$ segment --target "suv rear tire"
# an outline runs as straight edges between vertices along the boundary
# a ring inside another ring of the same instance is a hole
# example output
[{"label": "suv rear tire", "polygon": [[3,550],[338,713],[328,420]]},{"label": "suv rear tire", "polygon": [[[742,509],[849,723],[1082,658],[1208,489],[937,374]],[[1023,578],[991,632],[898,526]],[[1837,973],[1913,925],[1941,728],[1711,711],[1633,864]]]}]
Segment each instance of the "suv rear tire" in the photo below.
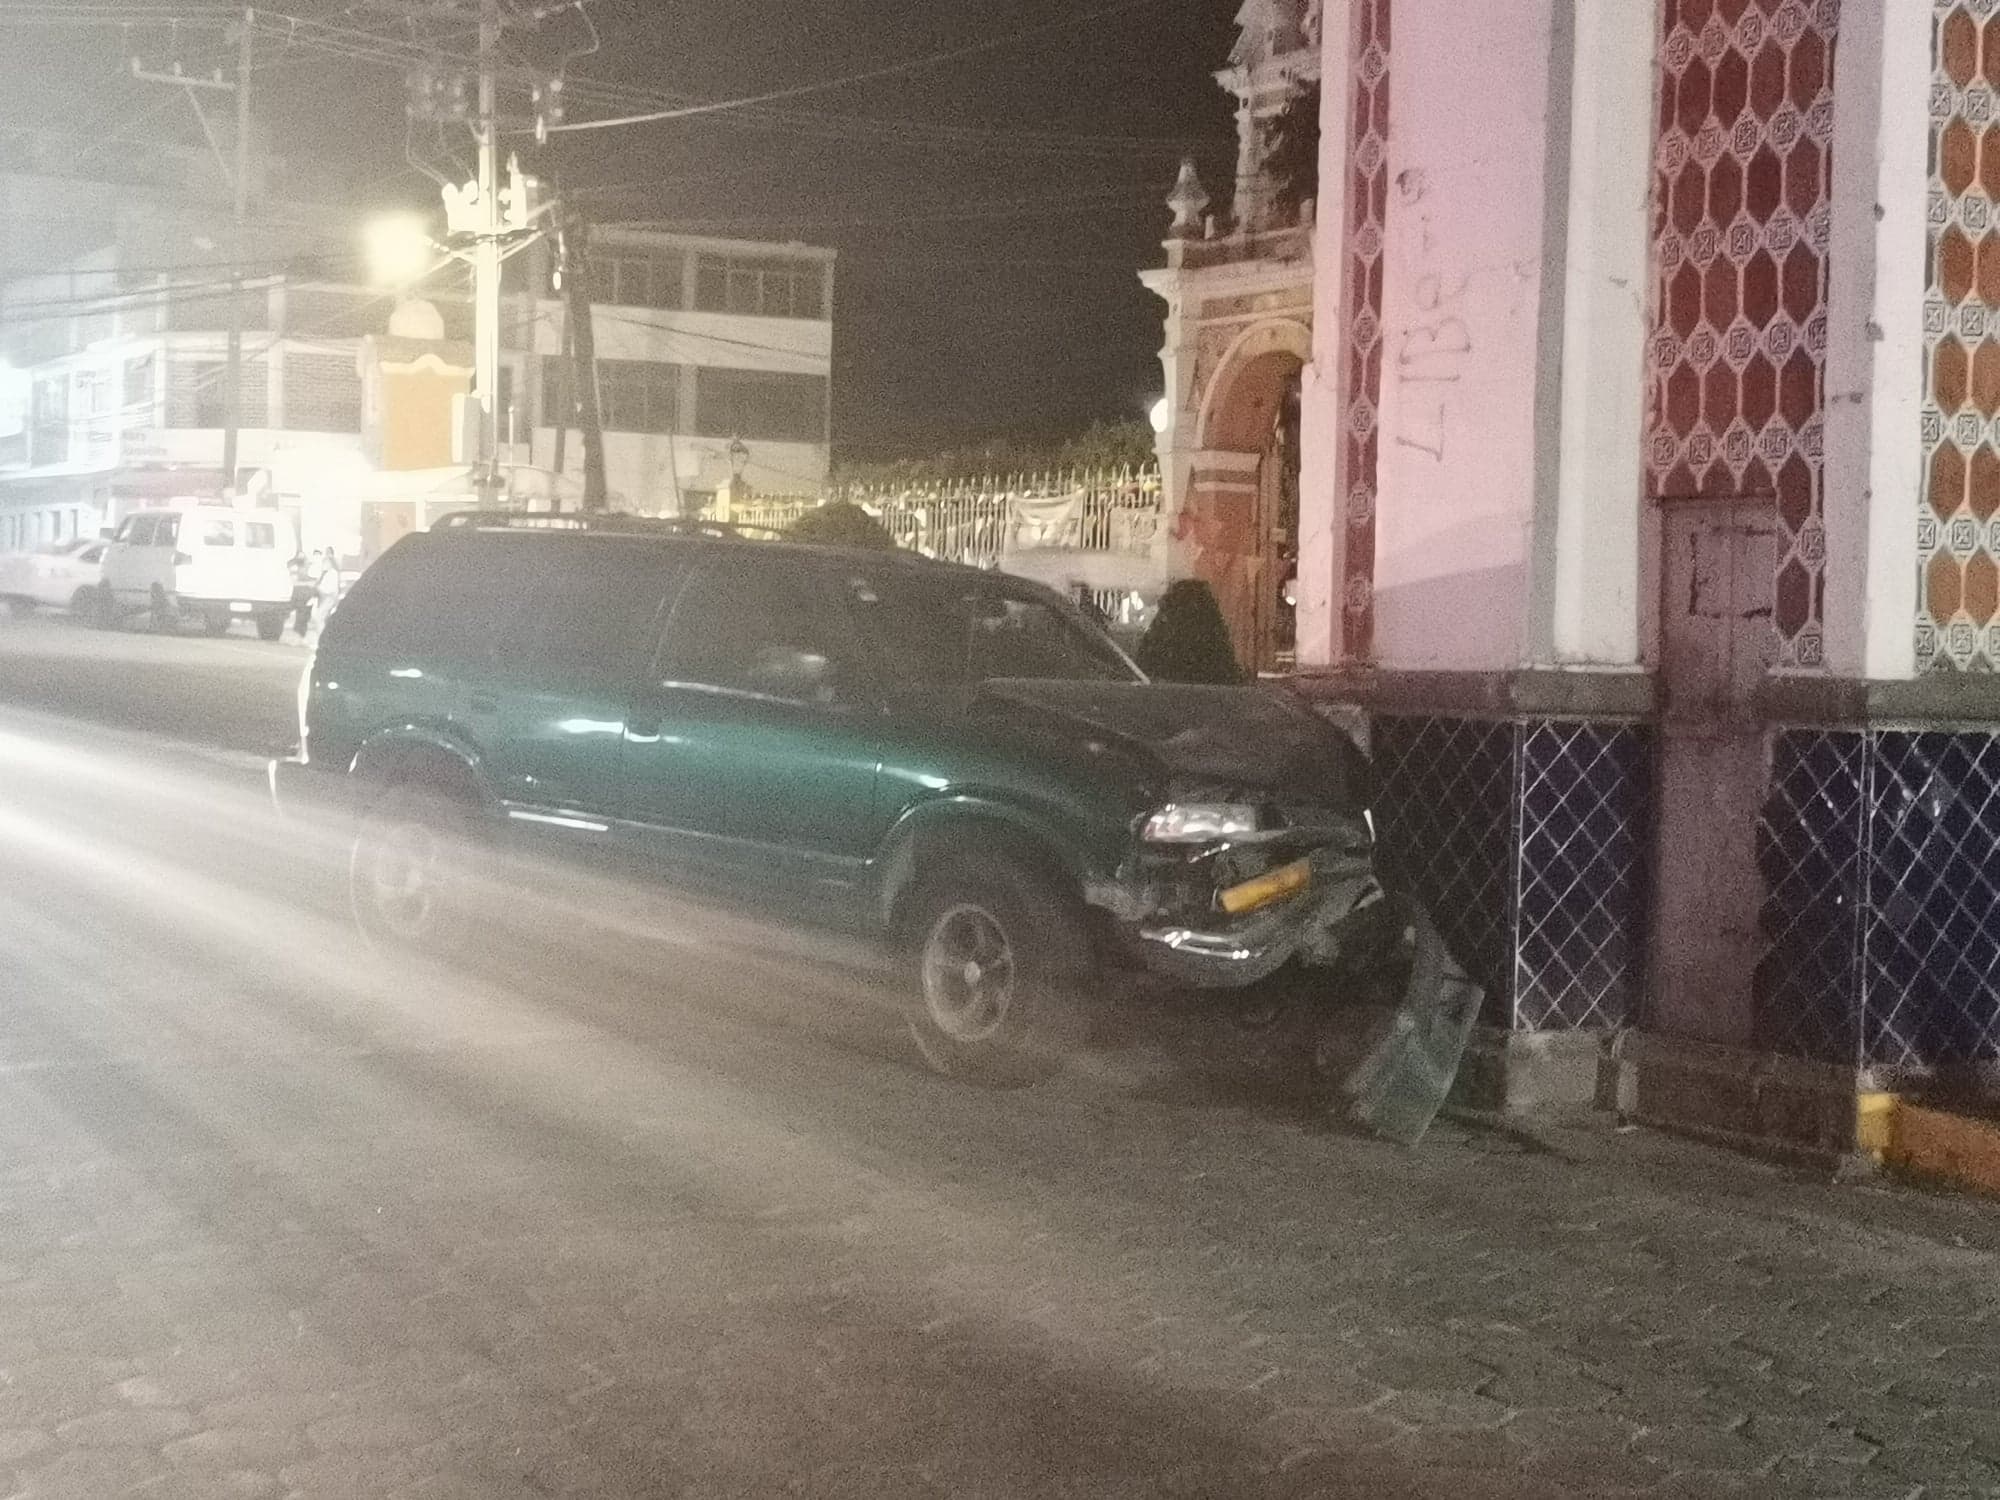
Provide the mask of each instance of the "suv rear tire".
[{"label": "suv rear tire", "polygon": [[463,952],[475,926],[471,884],[481,839],[475,810],[465,802],[419,786],[395,786],[363,817],[349,860],[349,897],[354,919],[372,946],[387,951],[423,951],[446,957]]},{"label": "suv rear tire", "polygon": [[941,1074],[1002,1086],[1022,1086],[1057,1072],[1086,1029],[1084,998],[1091,965],[1090,941],[1078,903],[1037,874],[1002,856],[975,862],[962,856],[921,875],[905,906],[904,933],[913,968],[905,1005],[907,1026],[924,1059]]},{"label": "suv rear tire", "polygon": [[282,636],[288,611],[267,611],[259,611],[255,617],[256,630],[260,640],[267,642],[277,642]]}]

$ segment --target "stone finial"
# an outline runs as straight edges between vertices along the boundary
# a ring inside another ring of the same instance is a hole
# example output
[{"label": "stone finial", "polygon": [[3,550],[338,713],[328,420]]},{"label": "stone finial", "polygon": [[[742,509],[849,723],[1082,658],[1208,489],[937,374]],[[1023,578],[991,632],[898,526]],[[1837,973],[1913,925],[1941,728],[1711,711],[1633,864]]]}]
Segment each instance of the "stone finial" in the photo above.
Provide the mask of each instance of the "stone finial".
[{"label": "stone finial", "polygon": [[1232,64],[1252,72],[1274,59],[1300,50],[1306,46],[1306,20],[1307,0],[1244,0],[1235,20],[1241,34],[1231,56]]},{"label": "stone finial", "polygon": [[1167,201],[1174,214],[1170,236],[1179,240],[1199,237],[1205,212],[1211,200],[1200,179],[1194,158],[1185,157]]}]

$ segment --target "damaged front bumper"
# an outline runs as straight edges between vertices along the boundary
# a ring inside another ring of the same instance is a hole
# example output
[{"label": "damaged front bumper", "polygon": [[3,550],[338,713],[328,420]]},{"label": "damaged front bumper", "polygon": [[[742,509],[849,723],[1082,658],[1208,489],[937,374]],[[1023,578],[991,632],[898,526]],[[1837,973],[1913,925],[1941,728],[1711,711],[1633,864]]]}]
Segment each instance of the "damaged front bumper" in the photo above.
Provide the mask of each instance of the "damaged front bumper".
[{"label": "damaged front bumper", "polygon": [[1185,899],[1162,908],[1156,885],[1141,875],[1129,875],[1114,888],[1091,892],[1094,903],[1111,911],[1135,960],[1152,974],[1198,989],[1234,989],[1256,984],[1295,960],[1308,964],[1330,964],[1339,951],[1341,924],[1383,899],[1368,852],[1328,845],[1241,879],[1212,887],[1206,910]]}]

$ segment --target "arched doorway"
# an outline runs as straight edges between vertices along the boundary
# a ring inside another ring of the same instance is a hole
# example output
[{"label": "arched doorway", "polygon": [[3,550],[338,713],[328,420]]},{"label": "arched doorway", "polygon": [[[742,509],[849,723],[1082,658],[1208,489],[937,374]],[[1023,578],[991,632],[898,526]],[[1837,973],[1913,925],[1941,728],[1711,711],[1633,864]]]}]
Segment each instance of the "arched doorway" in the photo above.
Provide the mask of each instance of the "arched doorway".
[{"label": "arched doorway", "polygon": [[1219,364],[1201,405],[1200,439],[1177,529],[1193,571],[1213,587],[1242,663],[1255,672],[1290,666],[1293,647],[1292,612],[1283,592],[1297,565],[1300,457],[1299,397],[1301,374],[1310,349],[1310,333],[1302,322],[1279,320],[1255,325],[1237,339]]}]

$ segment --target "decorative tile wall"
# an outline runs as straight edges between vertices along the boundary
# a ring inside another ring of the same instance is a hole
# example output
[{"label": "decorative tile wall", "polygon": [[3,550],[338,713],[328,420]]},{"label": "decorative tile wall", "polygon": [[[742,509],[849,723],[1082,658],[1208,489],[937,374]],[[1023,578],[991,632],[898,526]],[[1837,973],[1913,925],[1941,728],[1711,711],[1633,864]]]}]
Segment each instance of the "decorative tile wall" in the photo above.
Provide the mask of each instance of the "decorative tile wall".
[{"label": "decorative tile wall", "polygon": [[1921,421],[1927,471],[1917,520],[1920,564],[1916,649],[1920,670],[1947,668],[1987,671],[2000,667],[2000,485],[2000,209],[2000,126],[1995,107],[2000,91],[2000,16],[1991,0],[1934,0],[1929,221],[1929,286],[1924,311],[1929,374]]},{"label": "decorative tile wall", "polygon": [[2000,738],[1990,733],[1882,731],[1872,734],[1866,837],[1869,858],[1862,1022],[1863,1056],[1872,1063],[1919,1067],[2000,1060],[2000,870],[1993,853],[2000,845]]},{"label": "decorative tile wall", "polygon": [[1784,546],[1773,591],[1782,665],[1811,668],[1822,664],[1824,535],[1821,491],[1833,62],[1840,0],[1663,0],[1655,174],[1655,312],[1648,354],[1646,487],[1654,500],[1771,496],[1781,522]]},{"label": "decorative tile wall", "polygon": [[1379,780],[1376,813],[1385,882],[1423,904],[1468,975],[1486,991],[1490,1019],[1504,1022],[1512,1013],[1512,935],[1516,919],[1516,733],[1512,723],[1464,718],[1379,716],[1371,724],[1371,750]]},{"label": "decorative tile wall", "polygon": [[1650,737],[1631,725],[1546,720],[1525,722],[1520,729],[1520,848],[1515,960],[1516,1024],[1525,1029],[1616,1027],[1637,1016],[1643,988],[1647,898],[1647,831],[1652,800]]},{"label": "decorative tile wall", "polygon": [[1797,730],[1773,734],[1771,781],[1757,833],[1758,861],[1766,895],[1759,916],[1766,949],[1753,977],[1754,1042],[1761,1049],[1851,1063],[1858,1060],[1859,960],[1862,939],[1863,809],[1865,804],[1866,736],[1856,731]]},{"label": "decorative tile wall", "polygon": [[1378,716],[1372,728],[1374,759],[1381,781],[1377,808],[1385,878],[1423,903],[1468,973],[1488,994],[1488,1021],[1511,1028],[1537,1030],[1620,1026],[1635,1015],[1643,981],[1647,813],[1650,805],[1649,739],[1638,726],[1567,721]]},{"label": "decorative tile wall", "polygon": [[1383,341],[1382,316],[1390,85],[1391,0],[1356,0],[1353,6],[1352,83],[1347,195],[1346,273],[1341,401],[1344,421],[1337,476],[1346,525],[1342,623],[1343,657],[1350,661],[1366,661],[1372,652],[1374,555],[1380,389]]},{"label": "decorative tile wall", "polygon": [[1990,732],[1798,729],[1774,734],[1772,788],[1759,827],[1759,850],[1767,891],[1762,917],[1768,949],[1755,977],[1758,1045],[1838,1062],[1922,1071],[2000,1061],[2000,870],[1991,853],[2000,843],[2000,737]]}]

